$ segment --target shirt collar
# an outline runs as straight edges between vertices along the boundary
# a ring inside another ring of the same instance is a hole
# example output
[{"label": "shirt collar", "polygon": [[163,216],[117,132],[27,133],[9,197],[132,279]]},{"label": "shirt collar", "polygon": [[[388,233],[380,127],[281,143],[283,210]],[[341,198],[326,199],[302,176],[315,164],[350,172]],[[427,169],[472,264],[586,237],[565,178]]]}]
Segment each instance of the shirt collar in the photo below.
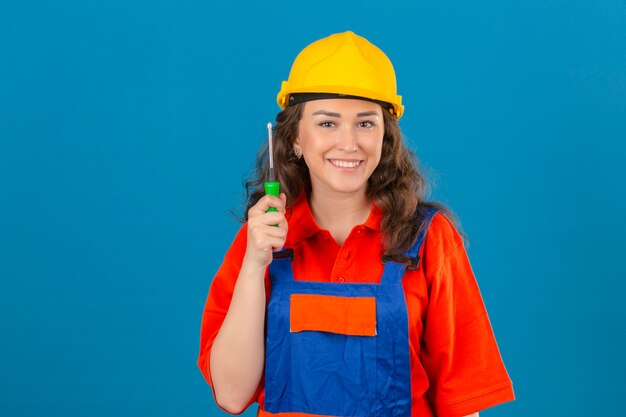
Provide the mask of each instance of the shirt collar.
[{"label": "shirt collar", "polygon": [[[288,236],[284,245],[290,247],[314,235],[322,230],[316,222],[312,214],[308,201],[306,193],[302,192],[293,202],[290,208],[287,209],[287,216],[289,228]],[[363,225],[376,232],[380,232],[380,226],[382,219],[382,210],[373,202],[370,213]]]}]

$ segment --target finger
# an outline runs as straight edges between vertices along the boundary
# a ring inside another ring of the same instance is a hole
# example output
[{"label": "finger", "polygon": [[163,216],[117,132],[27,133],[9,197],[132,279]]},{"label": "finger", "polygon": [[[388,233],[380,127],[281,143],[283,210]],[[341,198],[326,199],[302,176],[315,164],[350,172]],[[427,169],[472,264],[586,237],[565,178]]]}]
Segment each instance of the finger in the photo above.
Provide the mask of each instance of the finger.
[{"label": "finger", "polygon": [[284,239],[275,239],[277,240],[272,241],[272,246],[271,250],[274,252],[277,252],[282,250],[285,242]]},{"label": "finger", "polygon": [[284,240],[279,238],[269,238],[264,240],[262,244],[256,246],[259,250],[268,251],[279,251],[283,248],[284,244]]},{"label": "finger", "polygon": [[263,233],[270,237],[274,237],[278,238],[285,239],[287,235],[287,230],[283,228],[279,227],[276,227],[272,225],[273,226],[264,226],[262,230]]},{"label": "finger", "polygon": [[268,198],[270,207],[276,208],[279,212],[285,212],[286,202],[286,198],[284,199],[281,197],[276,197],[271,195],[267,195]]},{"label": "finger", "polygon": [[284,213],[280,212],[266,212],[268,213],[263,213],[256,216],[252,221],[265,225],[270,225],[275,226],[273,225],[281,224],[285,219]]},{"label": "finger", "polygon": [[284,241],[287,235],[287,229],[283,227],[278,227],[271,225],[255,222],[248,225],[248,237],[249,241],[253,242],[254,246],[259,248],[266,246],[264,242],[268,239],[280,238]]},{"label": "finger", "polygon": [[267,247],[266,240],[276,239],[280,239],[283,241],[285,241],[287,235],[286,230],[278,227],[266,225],[258,225],[251,228],[251,233],[248,239],[258,248]]},{"label": "finger", "polygon": [[278,228],[285,230],[285,233],[287,233],[288,229],[288,222],[286,218],[283,218],[282,220],[277,223]]},{"label": "finger", "polygon": [[267,212],[270,207],[273,207],[280,211],[284,211],[284,204],[281,199],[271,195],[265,195],[252,207],[250,209],[248,213],[250,218],[251,217]]}]

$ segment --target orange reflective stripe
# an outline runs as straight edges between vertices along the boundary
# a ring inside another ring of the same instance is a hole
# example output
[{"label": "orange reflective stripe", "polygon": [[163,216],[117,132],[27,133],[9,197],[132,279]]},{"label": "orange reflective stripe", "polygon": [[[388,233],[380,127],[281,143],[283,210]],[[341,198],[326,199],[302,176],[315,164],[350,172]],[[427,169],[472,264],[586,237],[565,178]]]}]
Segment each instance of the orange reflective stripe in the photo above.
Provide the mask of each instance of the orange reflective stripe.
[{"label": "orange reflective stripe", "polygon": [[374,336],[376,332],[376,301],[374,297],[345,297],[310,294],[292,294],[290,300],[290,332],[299,332],[309,330],[359,336]]}]

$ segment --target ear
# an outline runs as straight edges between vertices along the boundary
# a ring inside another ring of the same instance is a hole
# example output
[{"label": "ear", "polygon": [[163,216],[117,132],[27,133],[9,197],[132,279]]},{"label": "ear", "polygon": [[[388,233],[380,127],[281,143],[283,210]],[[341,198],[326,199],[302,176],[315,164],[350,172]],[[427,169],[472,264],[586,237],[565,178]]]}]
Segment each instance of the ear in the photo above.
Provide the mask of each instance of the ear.
[{"label": "ear", "polygon": [[293,143],[293,146],[294,150],[297,154],[301,154],[302,152],[302,151],[299,138],[296,138]]},{"label": "ear", "polygon": [[302,150],[298,139],[296,139],[296,143],[295,141],[293,147],[293,152],[297,159],[300,159],[302,156]]}]

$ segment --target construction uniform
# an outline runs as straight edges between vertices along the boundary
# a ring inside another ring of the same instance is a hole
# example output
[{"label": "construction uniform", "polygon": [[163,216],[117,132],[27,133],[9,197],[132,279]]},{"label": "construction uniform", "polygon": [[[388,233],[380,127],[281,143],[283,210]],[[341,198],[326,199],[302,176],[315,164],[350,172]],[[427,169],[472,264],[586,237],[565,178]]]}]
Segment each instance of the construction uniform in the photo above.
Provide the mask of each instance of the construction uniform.
[{"label": "construction uniform", "polygon": [[[249,404],[259,402],[259,416],[367,416],[460,417],[514,399],[512,385],[502,362],[482,299],[460,236],[446,217],[432,209],[422,209],[418,221],[427,223],[423,232],[407,255],[420,260],[415,270],[391,261],[381,262],[381,211],[374,203],[366,223],[354,227],[340,248],[328,231],[320,229],[313,218],[306,197],[302,193],[287,212],[289,229],[285,247],[293,250],[293,262],[290,258],[274,259],[265,278],[268,306],[265,375]],[[211,347],[226,314],[245,252],[247,231],[245,224],[238,233],[212,283],[204,311],[198,365],[208,383],[212,384],[209,365]]]}]

